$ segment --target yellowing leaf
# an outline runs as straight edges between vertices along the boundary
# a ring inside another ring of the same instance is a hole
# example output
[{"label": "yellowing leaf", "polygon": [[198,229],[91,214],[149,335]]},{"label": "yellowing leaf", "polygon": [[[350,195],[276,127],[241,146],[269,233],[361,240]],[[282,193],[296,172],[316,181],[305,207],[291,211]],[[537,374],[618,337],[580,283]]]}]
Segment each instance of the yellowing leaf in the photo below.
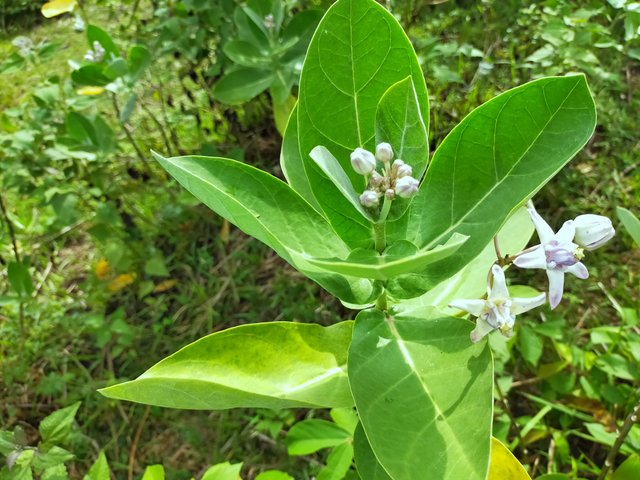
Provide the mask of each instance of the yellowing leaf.
[{"label": "yellowing leaf", "polygon": [[78,89],[77,92],[78,95],[89,96],[93,96],[102,94],[105,90],[103,87],[97,86],[85,86]]},{"label": "yellowing leaf", "polygon": [[76,4],[76,0],[54,0],[46,3],[42,6],[41,11],[44,17],[49,18],[73,11]]},{"label": "yellowing leaf", "polygon": [[498,440],[492,437],[490,466],[488,480],[532,480],[524,468],[508,449]]},{"label": "yellowing leaf", "polygon": [[103,258],[98,261],[95,267],[95,273],[96,277],[100,280],[104,280],[109,274],[110,270],[110,266],[107,260]]},{"label": "yellowing leaf", "polygon": [[135,273],[128,273],[122,274],[116,277],[108,284],[108,288],[110,292],[114,293],[119,291],[126,287],[134,282],[137,276]]},{"label": "yellowing leaf", "polygon": [[173,279],[169,279],[162,281],[156,285],[153,291],[156,293],[159,293],[164,292],[171,289],[172,288],[177,284],[177,280]]}]

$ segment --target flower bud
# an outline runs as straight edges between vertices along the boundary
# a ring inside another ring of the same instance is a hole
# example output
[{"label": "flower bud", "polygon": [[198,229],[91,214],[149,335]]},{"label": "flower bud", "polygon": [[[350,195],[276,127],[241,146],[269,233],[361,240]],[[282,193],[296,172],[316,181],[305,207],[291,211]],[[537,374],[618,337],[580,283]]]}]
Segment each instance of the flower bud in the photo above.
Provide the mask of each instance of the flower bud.
[{"label": "flower bud", "polygon": [[419,183],[416,179],[410,176],[405,176],[398,179],[396,183],[395,190],[396,194],[403,198],[409,198],[418,191]]},{"label": "flower bud", "polygon": [[384,177],[378,173],[379,172],[374,171],[371,176],[370,181],[370,186],[375,187],[381,186],[384,181]]},{"label": "flower bud", "polygon": [[391,145],[383,142],[377,145],[376,149],[376,153],[375,157],[380,161],[385,163],[389,163],[393,157],[393,151]]},{"label": "flower bud", "polygon": [[398,168],[397,173],[397,178],[401,178],[411,176],[413,172],[412,173],[412,168],[410,165],[404,164]]},{"label": "flower bud", "polygon": [[351,154],[350,158],[353,169],[360,175],[367,175],[371,173],[375,170],[376,164],[376,159],[372,153],[364,149],[360,148],[356,148]]},{"label": "flower bud", "polygon": [[379,204],[379,200],[378,195],[375,191],[369,190],[365,190],[359,197],[361,204],[366,207],[373,207]]},{"label": "flower bud", "polygon": [[591,214],[585,214],[575,218],[574,223],[576,230],[574,241],[577,244],[588,250],[593,250],[601,246],[609,240],[615,235],[615,231],[609,218],[603,216]]},{"label": "flower bud", "polygon": [[387,189],[385,192],[385,197],[389,200],[393,200],[395,196],[395,193],[393,189]]}]

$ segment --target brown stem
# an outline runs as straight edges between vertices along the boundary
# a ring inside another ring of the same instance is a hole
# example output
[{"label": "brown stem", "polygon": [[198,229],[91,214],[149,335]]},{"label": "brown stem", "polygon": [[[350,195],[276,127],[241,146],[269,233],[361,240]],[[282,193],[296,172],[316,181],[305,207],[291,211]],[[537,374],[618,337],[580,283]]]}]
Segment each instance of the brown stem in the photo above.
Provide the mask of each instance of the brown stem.
[{"label": "brown stem", "polygon": [[[12,243],[15,260],[17,263],[21,263],[21,257],[14,228],[12,222],[9,217],[5,204],[4,197],[0,194],[0,209],[5,223],[6,223],[8,232]],[[25,317],[24,302],[21,300],[19,304],[19,328],[22,341],[24,342],[25,338]]]},{"label": "brown stem", "polygon": [[612,447],[606,459],[603,467],[597,480],[604,480],[606,477],[610,469],[613,465],[616,457],[621,447],[629,433],[634,423],[636,423],[640,414],[640,403],[638,403],[627,417],[624,422]]},{"label": "brown stem", "polygon": [[[119,122],[129,142],[133,147],[136,152],[138,157],[145,166],[148,172],[152,172],[151,168],[148,162],[146,157],[140,148],[135,141],[133,137],[131,132],[126,124],[122,122]],[[117,100],[116,96],[114,93],[112,96],[112,102],[116,115],[120,120],[121,112]]]},{"label": "brown stem", "polygon": [[143,109],[149,116],[159,130],[161,135],[163,139],[164,144],[168,154],[173,157],[174,153],[166,133],[164,128],[162,124],[156,116],[146,104],[141,99],[140,103]]},{"label": "brown stem", "polygon": [[128,480],[133,480],[133,473],[135,462],[136,451],[142,432],[150,411],[150,406],[146,405],[143,416],[139,424],[134,437],[130,450],[129,454],[128,473]]}]

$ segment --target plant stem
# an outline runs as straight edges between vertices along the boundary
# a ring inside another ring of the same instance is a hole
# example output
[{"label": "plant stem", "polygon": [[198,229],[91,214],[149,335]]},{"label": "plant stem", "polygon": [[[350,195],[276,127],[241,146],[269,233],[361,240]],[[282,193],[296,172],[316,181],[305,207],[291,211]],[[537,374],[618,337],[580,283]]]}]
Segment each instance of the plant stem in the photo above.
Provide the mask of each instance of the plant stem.
[{"label": "plant stem", "polygon": [[636,423],[640,414],[640,403],[638,403],[627,417],[624,422],[612,447],[606,459],[603,467],[597,480],[604,480],[606,477],[610,469],[613,465],[620,448],[628,435],[634,423]]},{"label": "plant stem", "polygon": [[[12,243],[15,260],[17,263],[21,263],[21,257],[18,246],[15,231],[12,222],[9,217],[5,204],[4,198],[0,193],[0,210],[5,223],[6,223],[8,232]],[[20,300],[19,307],[19,326],[21,338],[23,343],[25,339],[25,319],[24,302]]]},{"label": "plant stem", "polygon": [[126,124],[120,121],[121,112],[117,100],[116,95],[112,93],[112,102],[116,115],[121,126],[127,138],[133,147],[137,154],[137,155],[146,168],[150,173],[152,172],[151,168],[145,156],[140,148],[135,141],[131,133]]},{"label": "plant stem", "polygon": [[173,157],[174,153],[170,143],[168,137],[162,124],[156,116],[146,104],[142,99],[140,103],[143,109],[148,115],[154,123],[160,132],[161,136],[162,136],[163,142],[168,154]]},{"label": "plant stem", "polygon": [[392,200],[389,200],[385,197],[382,208],[380,213],[379,218],[375,224],[374,222],[375,248],[378,253],[382,253],[386,247],[386,230],[385,226],[386,220],[390,210]]}]

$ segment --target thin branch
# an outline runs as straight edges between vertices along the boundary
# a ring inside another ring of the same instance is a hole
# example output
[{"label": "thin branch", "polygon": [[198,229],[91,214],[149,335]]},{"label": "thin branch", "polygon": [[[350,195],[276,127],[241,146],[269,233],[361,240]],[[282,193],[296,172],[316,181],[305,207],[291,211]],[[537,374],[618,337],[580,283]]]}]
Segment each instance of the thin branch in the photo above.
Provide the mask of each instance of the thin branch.
[{"label": "thin branch", "polygon": [[626,439],[634,423],[638,422],[640,414],[640,403],[638,403],[627,417],[624,422],[612,447],[606,459],[603,467],[597,480],[604,480],[615,461],[617,455],[622,445]]},{"label": "thin branch", "polygon": [[[138,157],[145,166],[150,173],[152,171],[146,157],[140,148],[137,144],[131,132],[126,124],[120,121],[119,122],[129,142],[133,147],[136,152]],[[121,112],[117,100],[116,95],[112,93],[112,102],[118,121],[121,117]]]},{"label": "thin branch", "polygon": [[133,480],[133,473],[135,462],[136,451],[142,432],[150,411],[150,406],[146,405],[143,416],[139,424],[134,437],[130,450],[129,454],[128,473],[128,480]]}]

